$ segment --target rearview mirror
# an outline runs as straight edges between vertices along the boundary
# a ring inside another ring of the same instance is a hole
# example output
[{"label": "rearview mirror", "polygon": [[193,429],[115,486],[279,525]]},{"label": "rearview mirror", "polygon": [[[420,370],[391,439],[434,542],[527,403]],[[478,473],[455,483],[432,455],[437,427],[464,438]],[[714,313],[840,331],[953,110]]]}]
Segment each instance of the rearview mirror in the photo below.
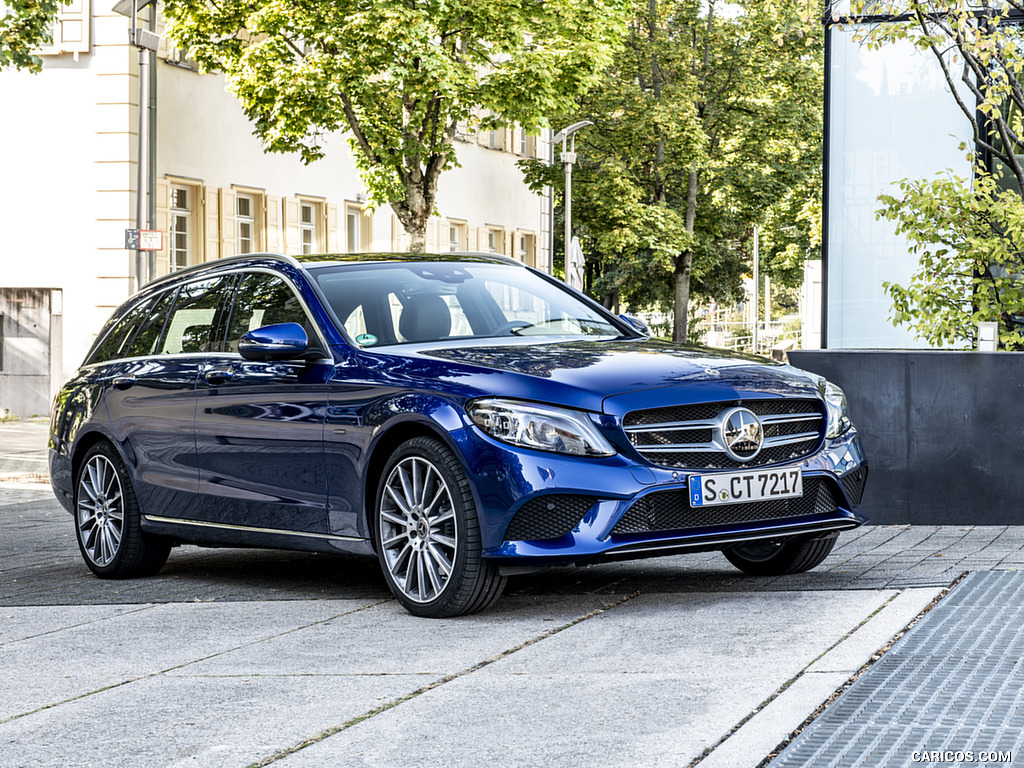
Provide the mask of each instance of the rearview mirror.
[{"label": "rearview mirror", "polygon": [[248,332],[240,338],[238,351],[244,359],[258,361],[280,361],[300,358],[308,349],[308,337],[303,327],[296,323],[282,323],[261,327]]}]

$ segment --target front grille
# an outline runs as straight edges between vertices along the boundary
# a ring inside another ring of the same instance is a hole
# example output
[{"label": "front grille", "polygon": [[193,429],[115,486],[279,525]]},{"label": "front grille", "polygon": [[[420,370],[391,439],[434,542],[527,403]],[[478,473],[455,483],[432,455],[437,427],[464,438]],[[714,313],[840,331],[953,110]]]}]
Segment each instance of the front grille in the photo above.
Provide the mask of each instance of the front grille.
[{"label": "front grille", "polygon": [[[799,460],[813,453],[821,443],[825,426],[825,416],[820,401],[803,399],[769,399],[674,406],[629,412],[623,419],[623,426],[629,440],[643,457],[654,464],[671,468],[696,469],[732,469],[760,466]],[[727,411],[741,405],[755,413],[762,422],[763,448],[751,461],[741,462],[731,457],[725,450],[722,421]]]},{"label": "front grille", "polygon": [[597,497],[566,494],[551,494],[532,499],[524,504],[513,518],[505,534],[505,540],[512,541],[544,540],[560,538],[574,529],[583,516],[594,504]]},{"label": "front grille", "polygon": [[630,507],[613,529],[612,534],[633,534],[724,526],[835,513],[842,502],[833,484],[821,478],[804,478],[804,496],[791,499],[765,501],[693,508],[689,504],[689,494],[684,490],[653,492],[643,497]]},{"label": "front grille", "polygon": [[845,492],[852,504],[859,505],[861,502],[866,483],[867,471],[867,467],[863,466],[856,470],[847,474],[840,479]]}]

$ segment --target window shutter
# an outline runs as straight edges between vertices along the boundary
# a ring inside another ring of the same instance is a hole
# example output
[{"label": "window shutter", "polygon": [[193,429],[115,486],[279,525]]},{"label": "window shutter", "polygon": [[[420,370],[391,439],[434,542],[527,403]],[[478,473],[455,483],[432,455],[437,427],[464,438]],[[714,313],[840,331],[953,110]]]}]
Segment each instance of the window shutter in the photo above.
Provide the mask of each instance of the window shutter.
[{"label": "window shutter", "polygon": [[236,194],[233,190],[221,188],[219,201],[220,213],[219,225],[220,233],[220,256],[224,258],[236,255],[238,251],[237,236],[237,199]]},{"label": "window shutter", "polygon": [[264,201],[265,208],[264,212],[266,224],[266,242],[265,247],[267,251],[283,253],[284,249],[282,241],[282,200],[277,197],[265,196]]},{"label": "window shutter", "polygon": [[339,213],[337,204],[327,204],[326,205],[327,231],[327,252],[332,253],[338,253],[342,251],[340,244],[339,221]]},{"label": "window shutter", "polygon": [[57,55],[63,53],[74,53],[77,61],[77,54],[90,52],[90,0],[71,0],[58,14],[53,24],[52,31],[52,44],[40,50],[39,55]]},{"label": "window shutter", "polygon": [[439,252],[437,237],[437,223],[432,220],[427,222],[425,238],[425,248],[426,252],[436,253]]},{"label": "window shutter", "polygon": [[196,191],[202,195],[204,206],[202,222],[203,230],[201,234],[205,239],[205,246],[201,253],[200,262],[214,260],[220,256],[220,234],[218,193],[214,190],[209,190],[199,187]]},{"label": "window shutter", "polygon": [[283,218],[284,250],[285,254],[296,255],[301,254],[301,237],[299,228],[300,216],[300,210],[299,199],[292,197],[285,197],[282,206]]},{"label": "window shutter", "polygon": [[156,211],[155,228],[162,232],[163,248],[157,252],[157,275],[163,275],[168,273],[169,269],[168,251],[169,247],[169,229],[170,185],[166,180],[158,179],[156,183],[156,198],[155,205]]},{"label": "window shutter", "polygon": [[470,251],[478,251],[477,234],[477,228],[466,225],[466,237],[465,250]]}]

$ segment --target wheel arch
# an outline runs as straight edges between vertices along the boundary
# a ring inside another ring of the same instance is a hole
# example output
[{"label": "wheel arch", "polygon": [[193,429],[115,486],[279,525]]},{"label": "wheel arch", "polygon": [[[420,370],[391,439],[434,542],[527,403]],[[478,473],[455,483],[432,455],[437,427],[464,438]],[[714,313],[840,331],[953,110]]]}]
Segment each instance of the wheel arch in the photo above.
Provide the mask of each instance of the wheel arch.
[{"label": "wheel arch", "polygon": [[[375,552],[377,549],[377,536],[373,522],[373,510],[386,463],[397,448],[404,443],[417,437],[430,437],[438,440],[453,453],[465,471],[466,461],[459,448],[446,429],[434,421],[410,418],[398,420],[382,430],[370,448],[364,474],[363,513],[367,536]],[[467,476],[478,516],[480,507],[476,486],[467,472]]]},{"label": "wheel arch", "polygon": [[71,450],[72,493],[76,492],[74,487],[77,482],[78,474],[84,458],[90,449],[100,443],[108,443],[118,454],[128,470],[132,472],[132,465],[125,453],[123,446],[111,435],[102,430],[97,429],[80,434]]}]

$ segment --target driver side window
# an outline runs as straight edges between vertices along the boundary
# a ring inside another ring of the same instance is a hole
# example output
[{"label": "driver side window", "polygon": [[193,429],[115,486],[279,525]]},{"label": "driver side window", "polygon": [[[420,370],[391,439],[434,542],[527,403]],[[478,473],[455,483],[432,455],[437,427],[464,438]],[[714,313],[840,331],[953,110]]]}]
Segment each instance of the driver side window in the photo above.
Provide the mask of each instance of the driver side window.
[{"label": "driver side window", "polygon": [[291,322],[297,323],[305,328],[311,344],[316,344],[316,337],[311,322],[308,318],[299,299],[284,280],[276,276],[263,273],[252,273],[244,277],[238,290],[228,331],[226,348],[228,352],[237,352],[240,337],[249,331],[268,325]]}]

